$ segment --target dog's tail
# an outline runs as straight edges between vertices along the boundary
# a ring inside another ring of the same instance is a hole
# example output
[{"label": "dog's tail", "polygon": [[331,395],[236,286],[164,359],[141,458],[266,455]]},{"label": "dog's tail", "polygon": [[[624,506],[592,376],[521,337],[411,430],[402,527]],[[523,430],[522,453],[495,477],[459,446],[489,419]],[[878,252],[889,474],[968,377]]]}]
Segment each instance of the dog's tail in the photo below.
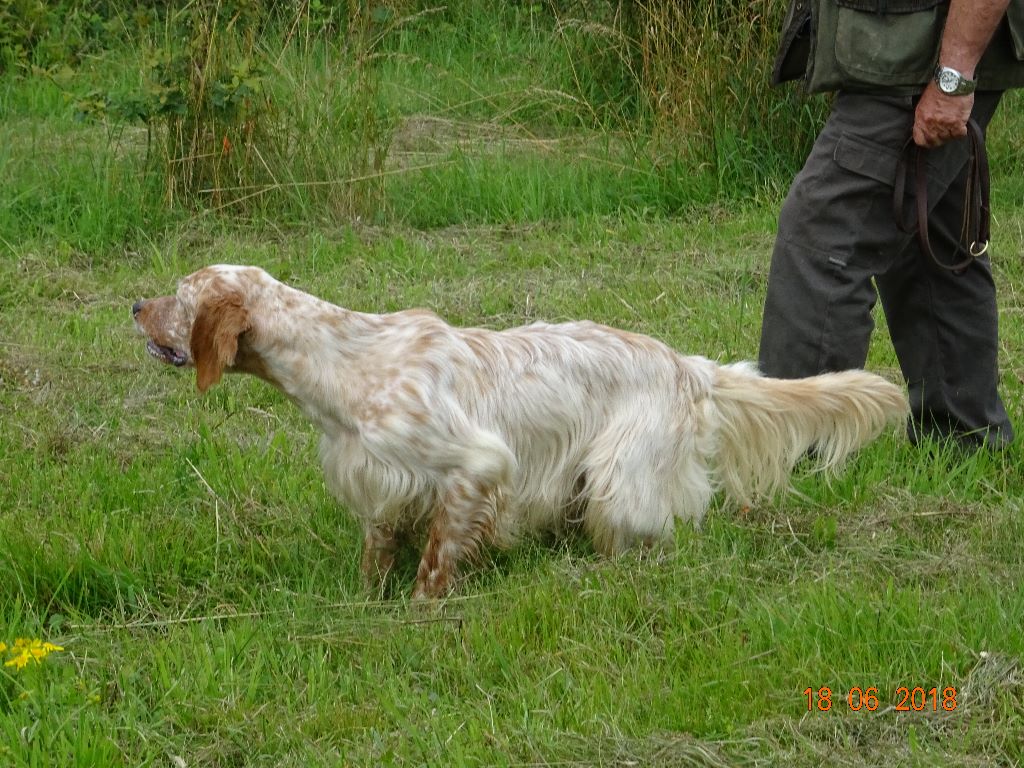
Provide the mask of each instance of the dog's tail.
[{"label": "dog's tail", "polygon": [[728,495],[736,501],[748,502],[753,495],[770,492],[787,485],[793,466],[812,448],[821,469],[832,470],[842,463],[847,456],[878,435],[888,423],[903,419],[908,414],[908,404],[902,389],[878,376],[858,369],[800,379],[786,380],[762,377],[749,363],[718,367],[712,398],[719,415],[714,467],[717,478]]}]

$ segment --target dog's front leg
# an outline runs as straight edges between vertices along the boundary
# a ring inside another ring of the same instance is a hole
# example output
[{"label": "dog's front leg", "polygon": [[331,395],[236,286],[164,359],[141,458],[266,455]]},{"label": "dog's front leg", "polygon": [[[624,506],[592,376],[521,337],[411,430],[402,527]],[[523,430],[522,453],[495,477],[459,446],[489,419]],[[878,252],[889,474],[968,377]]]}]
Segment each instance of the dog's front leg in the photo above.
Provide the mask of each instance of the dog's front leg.
[{"label": "dog's front leg", "polygon": [[431,521],[427,543],[418,568],[413,599],[435,599],[447,595],[453,587],[459,563],[478,554],[482,543],[493,536],[496,512],[495,489],[471,478],[455,477],[450,483],[447,491],[437,507]]},{"label": "dog's front leg", "polygon": [[398,536],[393,526],[386,524],[380,524],[366,523],[361,569],[364,584],[368,590],[382,594],[385,580],[393,566],[398,543]]}]

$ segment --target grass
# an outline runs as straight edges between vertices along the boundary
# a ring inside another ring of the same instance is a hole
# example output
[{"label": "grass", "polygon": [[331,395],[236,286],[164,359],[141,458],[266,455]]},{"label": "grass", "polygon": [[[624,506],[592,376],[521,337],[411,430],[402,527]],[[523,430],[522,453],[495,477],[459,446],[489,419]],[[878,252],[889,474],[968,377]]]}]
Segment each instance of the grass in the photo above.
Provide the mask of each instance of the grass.
[{"label": "grass", "polygon": [[[261,382],[232,377],[200,399],[189,376],[149,361],[127,320],[132,299],[169,290],[177,276],[214,260],[257,262],[308,290],[360,310],[429,305],[453,321],[502,327],[539,318],[591,317],[658,336],[678,347],[728,359],[754,356],[773,213],[752,209],[683,219],[595,218],[519,228],[478,226],[429,232],[397,227],[286,235],[192,224],[176,230],[146,253],[100,262],[25,245],[2,262],[2,405],[6,414],[0,497],[6,534],[0,549],[0,602],[8,636],[45,636],[68,649],[28,677],[7,672],[6,748],[15,765],[49,764],[63,754],[72,765],[188,765],[485,764],[817,764],[824,754],[843,764],[1008,764],[1020,760],[1021,674],[1022,478],[1019,448],[997,457],[917,451],[893,434],[870,447],[830,485],[813,476],[798,478],[797,494],[766,501],[746,512],[716,507],[701,531],[680,530],[675,550],[660,557],[601,560],[580,543],[528,543],[469,572],[457,597],[431,610],[366,598],[356,578],[360,535],[351,519],[328,497],[315,462],[315,435],[293,407]],[[895,713],[897,687],[954,687],[961,693],[955,712]],[[1005,394],[1020,423],[1020,330],[1005,322]],[[1009,259],[999,261],[1004,319],[1020,311],[1021,269]],[[850,713],[840,692],[874,686],[882,703],[875,713]],[[1004,206],[997,237],[1020,248],[1020,215]],[[805,688],[835,690],[835,710],[807,713]],[[895,376],[893,354],[883,334],[876,339],[870,367]]]},{"label": "grass", "polygon": [[[1024,762],[1024,645],[1019,628],[1024,624],[1024,465],[1019,444],[1000,455],[964,456],[939,445],[917,450],[893,433],[867,448],[835,479],[799,474],[794,492],[739,510],[716,503],[700,531],[681,527],[669,552],[602,560],[581,541],[531,541],[509,552],[493,552],[464,576],[457,596],[429,609],[408,604],[416,557],[404,562],[399,590],[384,601],[366,596],[357,579],[360,536],[353,519],[328,496],[316,460],[316,435],[292,405],[258,381],[233,376],[200,398],[189,375],[152,362],[130,325],[131,302],[171,291],[177,278],[210,262],[255,263],[299,287],[351,308],[379,312],[426,305],[456,324],[499,327],[584,317],[656,336],[679,349],[723,360],[754,359],[782,172],[750,148],[765,137],[716,135],[720,163],[700,167],[663,138],[628,129],[597,75],[617,54],[572,37],[585,25],[562,24],[558,37],[543,36],[543,5],[510,5],[497,28],[455,3],[446,12],[401,24],[382,46],[370,103],[391,130],[378,207],[357,218],[352,208],[303,187],[318,163],[332,182],[344,183],[346,156],[317,155],[350,127],[327,68],[333,50],[288,50],[278,58],[268,88],[311,87],[288,122],[328,134],[323,143],[295,149],[285,190],[244,210],[167,208],[160,177],[146,170],[144,128],[75,119],[76,97],[132,87],[131,50],[97,52],[72,73],[0,78],[0,539],[0,643],[40,637],[65,649],[21,670],[0,666],[0,766],[648,765],[1014,765]],[[1002,391],[1015,424],[1024,424],[1024,289],[1020,98],[1009,97],[992,130],[995,261],[1002,325]],[[955,710],[896,711],[900,686],[957,690]],[[897,380],[898,368],[881,315],[867,367]],[[877,688],[878,710],[851,712],[847,692]],[[822,687],[833,690],[830,712],[816,709]]]}]

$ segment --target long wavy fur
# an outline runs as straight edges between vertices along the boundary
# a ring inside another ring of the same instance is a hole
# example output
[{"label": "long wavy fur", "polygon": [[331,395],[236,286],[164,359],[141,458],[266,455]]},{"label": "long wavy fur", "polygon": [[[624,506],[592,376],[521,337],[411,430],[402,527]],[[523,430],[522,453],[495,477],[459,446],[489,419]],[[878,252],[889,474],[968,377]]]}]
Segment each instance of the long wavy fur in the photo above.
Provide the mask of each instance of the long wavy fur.
[{"label": "long wavy fur", "polygon": [[831,373],[803,379],[783,380],[762,377],[747,363],[719,367],[712,396],[718,413],[717,445],[713,465],[716,477],[729,497],[746,504],[755,496],[787,487],[793,466],[810,451],[819,468],[826,471],[837,469],[849,455],[879,434],[888,423],[901,419],[907,415],[907,402],[902,390],[878,376],[859,370]]},{"label": "long wavy fur", "polygon": [[215,384],[223,372],[252,373],[282,390],[322,432],[320,458],[329,489],[360,522],[364,531],[363,570],[371,584],[390,570],[401,537],[419,532],[426,542],[417,576],[416,596],[442,596],[453,586],[457,563],[474,556],[485,542],[505,546],[532,532],[582,526],[600,552],[612,554],[638,543],[652,544],[669,536],[677,519],[699,522],[717,488],[740,503],[785,486],[795,463],[809,452],[827,469],[834,469],[853,451],[907,413],[903,390],[878,376],[857,370],[791,381],[763,378],[748,364],[722,366],[699,356],[683,356],[652,338],[588,322],[534,325],[502,331],[452,327],[431,312],[416,310],[380,315],[345,310],[282,284],[259,268],[217,265],[182,279],[177,295],[138,303],[132,311],[153,355],[167,363],[196,366],[201,391]]}]

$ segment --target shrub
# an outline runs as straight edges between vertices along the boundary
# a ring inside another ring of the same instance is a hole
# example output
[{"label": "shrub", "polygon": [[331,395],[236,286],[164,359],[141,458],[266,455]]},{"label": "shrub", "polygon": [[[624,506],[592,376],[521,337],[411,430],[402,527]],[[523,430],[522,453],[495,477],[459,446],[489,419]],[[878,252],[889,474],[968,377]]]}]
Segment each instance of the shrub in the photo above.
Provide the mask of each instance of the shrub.
[{"label": "shrub", "polygon": [[381,34],[371,27],[378,17],[354,5],[344,23],[346,42],[339,50],[324,39],[334,27],[335,14],[313,4],[303,5],[294,17],[275,20],[273,4],[244,0],[200,0],[171,11],[149,31],[145,44],[147,69],[141,89],[127,93],[92,93],[78,102],[82,113],[142,121],[148,129],[147,164],[162,174],[166,204],[247,212],[273,203],[285,209],[306,210],[315,202],[352,216],[376,209],[380,169],[387,151],[390,125],[377,97],[376,80],[369,62]]}]

